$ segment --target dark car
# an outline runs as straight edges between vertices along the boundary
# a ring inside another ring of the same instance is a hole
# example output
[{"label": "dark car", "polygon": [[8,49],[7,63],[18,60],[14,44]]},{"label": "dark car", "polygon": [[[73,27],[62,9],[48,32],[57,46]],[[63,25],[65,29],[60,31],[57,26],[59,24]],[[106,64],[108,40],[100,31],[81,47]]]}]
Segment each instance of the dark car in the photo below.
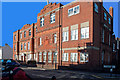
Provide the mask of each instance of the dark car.
[{"label": "dark car", "polygon": [[4,59],[0,60],[0,61],[2,64],[2,66],[4,66],[8,63],[13,66],[18,67],[20,66],[20,63],[15,60],[11,59]]}]

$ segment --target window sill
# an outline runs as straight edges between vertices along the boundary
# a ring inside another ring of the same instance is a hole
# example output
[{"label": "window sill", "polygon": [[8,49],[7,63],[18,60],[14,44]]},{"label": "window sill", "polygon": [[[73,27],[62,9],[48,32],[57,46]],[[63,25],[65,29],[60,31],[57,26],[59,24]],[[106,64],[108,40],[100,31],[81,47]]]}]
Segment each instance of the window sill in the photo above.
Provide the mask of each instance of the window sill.
[{"label": "window sill", "polygon": [[81,38],[81,40],[90,39],[88,38]]},{"label": "window sill", "polygon": [[54,21],[55,22],[50,22],[50,24],[52,24],[56,22]]}]

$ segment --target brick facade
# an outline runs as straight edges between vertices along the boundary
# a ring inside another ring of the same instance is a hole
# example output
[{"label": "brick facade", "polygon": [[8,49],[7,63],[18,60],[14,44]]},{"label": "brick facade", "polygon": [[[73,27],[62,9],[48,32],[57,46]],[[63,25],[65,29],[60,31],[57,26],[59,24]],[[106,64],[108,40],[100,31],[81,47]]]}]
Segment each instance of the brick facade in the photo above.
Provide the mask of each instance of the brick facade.
[{"label": "brick facade", "polygon": [[[104,64],[111,64],[112,62],[112,46],[113,22],[113,9],[111,6],[109,14],[104,7],[102,2],[73,2],[63,6],[62,4],[51,3],[45,6],[40,12],[37,17],[37,23],[29,24],[24,25],[21,29],[13,33],[13,56],[15,60],[14,54],[15,55],[17,55],[17,59],[20,60],[26,61],[31,60],[35,60],[38,62],[43,62],[45,63],[44,67],[50,66],[48,67],[54,68],[55,62],[57,67],[59,66],[63,66],[78,65],[80,68],[80,65],[89,66],[84,68],[89,68],[90,65],[92,70],[93,69],[101,69]],[[55,21],[54,19],[52,24],[51,22],[51,15],[52,15],[55,14]],[[68,11],[73,9],[73,13],[68,14]],[[106,13],[107,20],[104,19],[104,13]],[[28,51],[28,42],[30,42],[30,48]],[[103,28],[104,30],[104,42],[102,41],[103,39]],[[57,38],[57,42],[55,42],[55,38],[54,35],[58,35],[55,37]],[[24,43],[26,43],[26,51],[24,48]],[[29,30],[31,30],[31,34],[29,37]],[[76,36],[77,34],[77,37],[74,36],[72,32],[72,30]],[[21,44],[22,43],[23,48],[21,51]],[[67,57],[66,57],[62,55],[64,54],[65,52]],[[14,49],[15,44],[16,46],[16,52]],[[51,53],[51,58],[48,57],[50,53]],[[22,38],[20,38],[20,33],[22,34]],[[26,30],[26,37],[24,37],[25,32]],[[43,25],[41,20],[44,20]],[[77,30],[75,34],[74,30]],[[39,63],[38,66],[42,66]],[[97,10],[98,11],[95,11],[95,7]],[[82,32],[83,29],[85,33]],[[71,35],[73,35],[73,39],[71,36]],[[105,52],[102,54],[103,50]],[[66,61],[63,60],[64,57]],[[15,34],[16,36],[16,41],[15,38]],[[96,6],[97,5],[98,9]],[[109,20],[110,17],[110,22]],[[42,24],[43,26],[40,25]],[[63,40],[66,39],[65,41]]]}]

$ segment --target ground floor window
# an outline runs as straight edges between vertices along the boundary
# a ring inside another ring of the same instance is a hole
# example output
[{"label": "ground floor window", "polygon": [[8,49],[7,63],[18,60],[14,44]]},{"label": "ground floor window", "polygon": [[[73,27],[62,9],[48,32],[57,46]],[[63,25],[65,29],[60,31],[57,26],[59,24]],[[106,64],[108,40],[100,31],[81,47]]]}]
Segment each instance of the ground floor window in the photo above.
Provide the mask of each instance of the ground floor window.
[{"label": "ground floor window", "polygon": [[57,63],[57,52],[54,52],[53,55],[53,62],[56,63]]},{"label": "ground floor window", "polygon": [[48,52],[48,63],[51,63],[52,59],[52,53],[50,52]]},{"label": "ground floor window", "polygon": [[80,62],[88,62],[88,53],[84,52],[85,53],[80,53]]},{"label": "ground floor window", "polygon": [[15,53],[14,58],[16,61],[17,59],[17,55]]},{"label": "ground floor window", "polygon": [[63,60],[64,61],[68,61],[68,53],[63,53],[62,61]]},{"label": "ground floor window", "polygon": [[77,62],[78,60],[78,53],[71,53],[71,62]]},{"label": "ground floor window", "polygon": [[42,62],[42,52],[40,52],[39,55],[39,62]]},{"label": "ground floor window", "polygon": [[46,52],[44,52],[43,55],[43,62],[46,62]]}]

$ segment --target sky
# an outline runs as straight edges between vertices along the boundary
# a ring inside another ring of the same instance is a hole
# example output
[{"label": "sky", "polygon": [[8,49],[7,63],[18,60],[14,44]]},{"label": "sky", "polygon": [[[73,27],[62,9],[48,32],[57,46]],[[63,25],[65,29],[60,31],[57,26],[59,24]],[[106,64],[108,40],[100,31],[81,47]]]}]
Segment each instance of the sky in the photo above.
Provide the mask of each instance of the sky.
[{"label": "sky", "polygon": [[[20,29],[24,26],[22,25],[36,23],[37,21],[37,15],[44,6],[48,4],[45,2],[2,2],[2,8],[1,6],[1,2],[0,5],[0,47],[1,45],[4,46],[6,42],[9,46],[10,44],[10,47],[13,47],[13,32],[18,30],[19,29]],[[105,4],[104,2],[104,6],[109,12],[109,8],[111,5],[114,9],[114,22],[115,20],[114,27],[114,32],[117,37],[118,37],[118,29],[119,31],[118,26],[118,2],[106,2]],[[68,4],[68,2],[62,2],[63,5]]]}]

